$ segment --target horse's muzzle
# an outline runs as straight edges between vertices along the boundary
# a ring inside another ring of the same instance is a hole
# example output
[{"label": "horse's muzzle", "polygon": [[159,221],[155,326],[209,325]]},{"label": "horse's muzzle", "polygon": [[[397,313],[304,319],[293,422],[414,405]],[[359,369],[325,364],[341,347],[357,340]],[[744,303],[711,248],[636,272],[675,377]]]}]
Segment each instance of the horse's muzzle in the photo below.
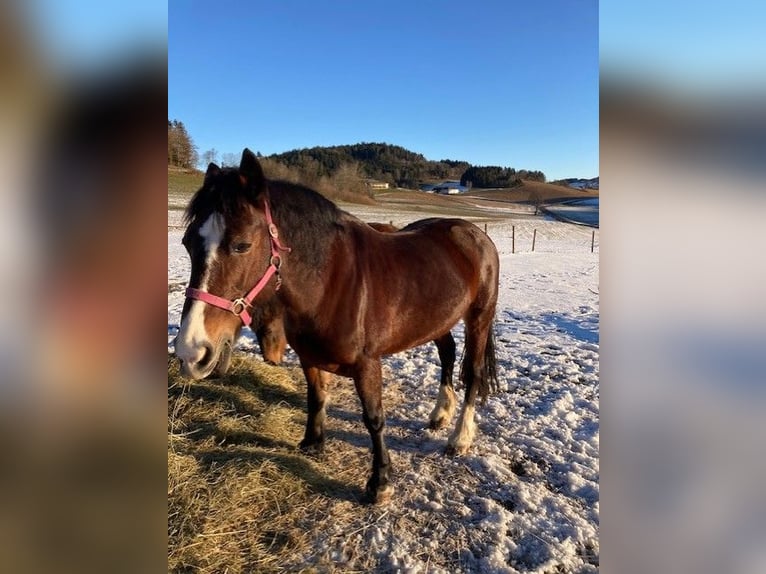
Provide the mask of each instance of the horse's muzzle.
[{"label": "horse's muzzle", "polygon": [[233,342],[230,338],[225,338],[215,345],[208,343],[203,344],[204,352],[202,356],[198,361],[193,363],[189,361],[181,359],[181,374],[185,377],[195,380],[203,379],[212,375],[217,376],[222,376],[227,372],[230,366],[231,362]]},{"label": "horse's muzzle", "polygon": [[223,376],[229,369],[231,362],[233,345],[231,339],[226,339],[221,343],[219,356],[215,366],[212,372],[215,376]]}]

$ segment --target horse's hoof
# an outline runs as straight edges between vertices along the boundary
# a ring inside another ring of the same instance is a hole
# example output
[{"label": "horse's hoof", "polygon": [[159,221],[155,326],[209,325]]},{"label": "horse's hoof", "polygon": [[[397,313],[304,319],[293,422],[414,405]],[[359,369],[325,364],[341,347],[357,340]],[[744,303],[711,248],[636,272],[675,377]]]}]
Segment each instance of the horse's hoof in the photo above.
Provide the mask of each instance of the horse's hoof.
[{"label": "horse's hoof", "polygon": [[321,457],[325,452],[325,445],[324,441],[318,442],[309,442],[304,439],[299,443],[298,447],[300,451],[304,454],[308,456],[317,457]]},{"label": "horse's hoof", "polygon": [[366,501],[372,504],[379,505],[386,503],[392,498],[394,490],[392,484],[387,484],[374,490],[369,488],[366,491]]},{"label": "horse's hoof", "polygon": [[441,417],[435,420],[429,420],[428,428],[431,430],[439,430],[445,428],[447,425],[447,421],[446,417]]},{"label": "horse's hoof", "polygon": [[445,450],[445,454],[449,456],[460,456],[466,454],[468,450],[469,446],[462,446],[458,445],[448,444]]}]

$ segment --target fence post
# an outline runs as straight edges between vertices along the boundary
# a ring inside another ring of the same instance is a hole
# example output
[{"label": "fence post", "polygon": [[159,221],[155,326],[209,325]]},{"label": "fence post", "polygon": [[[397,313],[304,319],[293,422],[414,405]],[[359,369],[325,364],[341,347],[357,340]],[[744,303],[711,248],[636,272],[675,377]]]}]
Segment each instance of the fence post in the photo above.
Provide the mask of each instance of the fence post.
[{"label": "fence post", "polygon": [[595,235],[595,230],[596,229],[592,230],[592,234],[591,249],[591,253],[595,252],[594,251]]},{"label": "fence post", "polygon": [[535,248],[536,236],[536,227],[533,231],[533,234],[532,247],[531,251],[534,252]]},{"label": "fence post", "polygon": [[512,253],[515,253],[515,225],[512,225]]},{"label": "fence post", "polygon": [[487,233],[487,223],[484,224],[484,230],[486,236]]},{"label": "fence post", "polygon": [[393,222],[394,221],[390,220],[390,225],[393,226]]}]

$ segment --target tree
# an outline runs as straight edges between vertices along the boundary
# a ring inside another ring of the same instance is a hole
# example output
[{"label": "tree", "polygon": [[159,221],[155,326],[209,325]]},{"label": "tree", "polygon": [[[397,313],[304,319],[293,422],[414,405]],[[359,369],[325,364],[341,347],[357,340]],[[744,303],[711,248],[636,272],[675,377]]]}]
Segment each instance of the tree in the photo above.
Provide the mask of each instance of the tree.
[{"label": "tree", "polygon": [[534,215],[538,215],[540,210],[544,203],[543,199],[539,191],[535,189],[529,192],[528,199],[529,202],[535,209]]},{"label": "tree", "polygon": [[339,189],[346,192],[364,194],[368,191],[362,176],[360,167],[357,162],[349,162],[341,165],[336,172],[331,182]]},{"label": "tree", "polygon": [[187,169],[193,169],[198,162],[198,155],[196,146],[187,132],[183,123],[176,120],[168,121],[168,164]]},{"label": "tree", "polygon": [[461,184],[465,186],[469,180],[478,188],[506,188],[521,185],[521,180],[545,181],[545,176],[543,172],[539,171],[530,171],[523,169],[517,170],[512,168],[497,166],[471,166],[465,171],[461,177]]},{"label": "tree", "polygon": [[236,167],[239,165],[240,157],[237,153],[230,152],[226,152],[222,154],[222,166],[231,167]]},{"label": "tree", "polygon": [[202,154],[202,164],[203,168],[212,163],[217,163],[218,152],[215,148],[211,148]]}]

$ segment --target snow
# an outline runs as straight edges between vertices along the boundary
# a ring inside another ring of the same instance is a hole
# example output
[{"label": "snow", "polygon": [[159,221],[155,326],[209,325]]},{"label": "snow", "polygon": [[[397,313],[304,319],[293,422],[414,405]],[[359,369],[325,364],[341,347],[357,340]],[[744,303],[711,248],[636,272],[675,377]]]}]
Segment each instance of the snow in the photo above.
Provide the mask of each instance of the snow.
[{"label": "snow", "polygon": [[[489,220],[488,232],[498,248],[501,264],[499,301],[495,327],[500,391],[477,408],[478,435],[467,456],[451,458],[442,454],[451,427],[436,432],[423,428],[438,393],[439,363],[435,345],[429,344],[384,359],[386,438],[394,463],[395,496],[383,509],[366,510],[376,515],[356,534],[371,553],[379,555],[382,570],[404,572],[598,572],[599,559],[599,274],[598,251],[591,253],[591,229],[540,218]],[[182,235],[180,212],[169,211],[168,342],[174,337],[183,301],[183,286],[188,277],[188,260],[179,242]],[[317,534],[324,558],[342,568],[347,560],[344,549],[348,536],[329,520]],[[425,211],[343,206],[366,221],[390,221],[400,225],[431,215]],[[241,350],[257,352],[255,339],[248,330],[239,340]],[[329,408],[328,430],[348,423],[358,433],[361,422],[336,420]],[[460,358],[464,337],[461,323],[453,330]],[[297,357],[289,350],[285,363],[297,365]],[[532,230],[537,229],[535,251],[531,252]],[[516,253],[512,253],[512,225],[515,229]]]}]

